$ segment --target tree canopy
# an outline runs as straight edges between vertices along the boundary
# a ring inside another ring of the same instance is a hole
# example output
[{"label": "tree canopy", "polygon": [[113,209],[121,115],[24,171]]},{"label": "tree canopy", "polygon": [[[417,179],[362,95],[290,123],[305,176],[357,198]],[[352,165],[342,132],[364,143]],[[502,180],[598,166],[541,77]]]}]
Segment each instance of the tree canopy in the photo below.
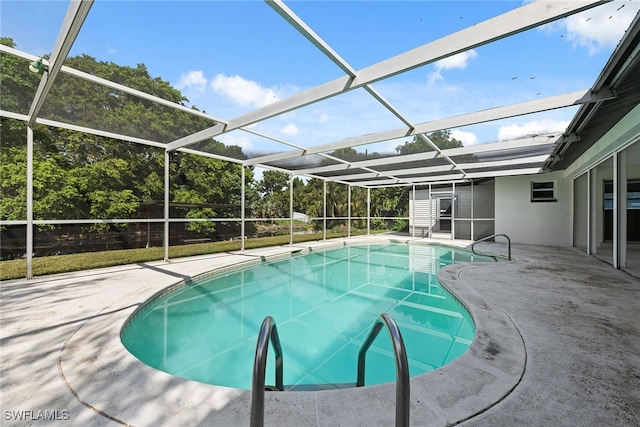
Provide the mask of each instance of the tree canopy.
[{"label": "tree canopy", "polygon": [[[162,203],[164,196],[164,153],[162,149],[61,128],[36,125],[34,129],[34,218],[39,219],[80,219],[129,218],[139,212],[142,204]],[[43,107],[42,116],[50,119],[161,142],[167,142],[211,125],[211,121],[166,107],[61,73]],[[175,152],[172,157],[170,198],[173,204],[182,206],[173,213],[188,218],[210,218],[220,216],[237,216],[239,212],[229,212],[228,206],[240,205],[241,166],[221,160]],[[26,213],[26,123],[3,117],[0,123],[2,134],[2,148],[0,152],[0,177],[2,181],[2,198],[0,202],[0,218],[8,220],[25,220]],[[85,54],[67,59],[66,64],[81,70],[180,104],[189,101],[167,82],[150,76],[143,63],[134,68],[99,61]],[[21,112],[28,111],[40,77],[27,71],[27,61],[10,55],[1,55],[1,75],[3,88],[1,101],[3,109]],[[244,156],[240,147],[228,147],[215,140],[204,141],[204,146],[240,159]],[[188,229],[215,229],[214,223],[189,223]],[[2,43],[15,48],[14,40],[2,38]],[[253,179],[249,169],[248,181]]]},{"label": "tree canopy", "polygon": [[[164,198],[164,149],[67,129],[37,124],[34,128],[34,218],[44,220],[161,218]],[[212,120],[167,107],[61,72],[39,116],[52,120],[165,143],[214,125]],[[169,154],[171,218],[237,218],[241,216],[241,164],[176,151]],[[2,116],[0,123],[2,142],[0,149],[0,220],[26,220],[26,122]],[[86,54],[65,59],[65,64],[77,69],[182,105],[190,102],[181,92],[159,77],[152,77],[144,63],[132,67],[101,61]],[[253,167],[245,169],[246,217],[285,218],[289,215],[290,173],[272,170],[264,171],[258,180],[254,180]],[[0,97],[2,109],[23,114],[28,114],[41,75],[28,72],[28,60],[3,54],[0,58],[0,75],[2,86]],[[322,180],[293,177],[294,210],[316,218],[324,215]],[[371,198],[371,215],[405,216],[408,208],[407,191],[399,187],[371,191],[381,195]],[[327,185],[327,216],[346,217],[349,209],[348,186],[330,181]],[[247,159],[240,146],[228,146],[212,138],[198,143],[194,148],[239,160]],[[351,216],[366,216],[366,189],[351,187]],[[360,153],[350,147],[331,153],[350,162],[380,157],[378,153]],[[210,233],[216,231],[217,222],[199,221],[184,224],[185,230]],[[399,152],[421,150],[419,139],[397,148]],[[434,135],[434,142],[455,143],[445,131],[441,137]],[[12,39],[3,37],[0,42],[11,47],[16,47]],[[99,231],[112,226],[107,224],[95,224],[92,229]]]},{"label": "tree canopy", "polygon": [[[458,148],[463,146],[462,142],[452,137],[450,130],[440,130],[428,134],[427,137],[432,141],[434,145],[440,149]],[[434,151],[433,147],[423,138],[415,135],[412,140],[396,147],[397,152],[402,155],[412,154],[424,152]]]}]

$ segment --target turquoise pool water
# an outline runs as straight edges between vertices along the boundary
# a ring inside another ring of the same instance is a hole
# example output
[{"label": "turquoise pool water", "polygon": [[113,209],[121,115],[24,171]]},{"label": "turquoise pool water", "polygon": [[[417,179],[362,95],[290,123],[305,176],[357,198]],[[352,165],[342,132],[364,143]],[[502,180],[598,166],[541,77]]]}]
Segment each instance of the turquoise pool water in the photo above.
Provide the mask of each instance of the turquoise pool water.
[{"label": "turquoise pool water", "polygon": [[[461,304],[439,285],[436,275],[439,268],[454,262],[487,261],[491,259],[443,246],[411,244],[377,244],[347,247],[293,256],[287,259],[264,263],[191,282],[152,300],[135,313],[122,331],[121,340],[131,353],[150,366],[177,376],[206,383],[249,390],[259,328],[265,316],[273,316],[276,322],[283,351],[285,386],[289,389],[330,388],[356,382],[358,352],[377,315],[388,312],[399,325],[407,350],[411,377],[444,365],[464,353],[472,342],[475,332],[472,320]],[[367,354],[366,385],[395,381],[395,366],[387,330],[381,332]],[[266,384],[274,384],[274,350],[269,348]]]}]

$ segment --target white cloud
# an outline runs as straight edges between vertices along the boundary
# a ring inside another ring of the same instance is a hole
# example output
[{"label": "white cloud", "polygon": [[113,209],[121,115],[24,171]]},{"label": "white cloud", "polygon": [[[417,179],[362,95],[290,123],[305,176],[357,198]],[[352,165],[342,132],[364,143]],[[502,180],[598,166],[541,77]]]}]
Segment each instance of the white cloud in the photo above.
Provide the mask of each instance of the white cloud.
[{"label": "white cloud", "polygon": [[544,26],[544,30],[549,33],[561,32],[566,40],[572,43],[574,47],[578,46],[587,48],[590,55],[594,55],[603,48],[616,46],[640,8],[640,0],[614,1],[569,17],[556,23]]},{"label": "white cloud", "polygon": [[219,73],[211,82],[211,88],[215,91],[224,95],[239,105],[244,107],[247,106],[257,108],[263,107],[279,100],[280,98],[273,89],[263,87],[257,82],[245,79],[239,75],[231,76],[227,76]]},{"label": "white cloud", "polygon": [[194,89],[202,93],[205,89],[207,84],[207,80],[204,76],[202,70],[197,71],[190,71],[182,74],[176,84],[176,88],[180,90],[187,89]]},{"label": "white cloud", "polygon": [[466,69],[468,64],[471,59],[476,57],[477,53],[475,50],[471,49],[443,59],[433,63],[437,71],[452,69]]},{"label": "white cloud", "polygon": [[281,128],[280,131],[281,133],[287,135],[291,136],[293,135],[297,135],[299,131],[298,127],[294,124],[288,124]]},{"label": "white cloud", "polygon": [[117,52],[118,51],[114,48],[108,47],[107,49],[107,53],[110,55],[116,54]]},{"label": "white cloud", "polygon": [[478,144],[478,140],[476,135],[474,133],[460,130],[461,129],[457,129],[451,131],[451,137],[458,140],[462,142],[464,146],[469,146]]},{"label": "white cloud", "polygon": [[435,71],[430,73],[429,72],[427,79],[428,79],[427,83],[429,87],[430,87],[436,84],[437,82],[444,81],[444,77],[442,75],[439,71]]},{"label": "white cloud", "polygon": [[241,147],[244,153],[249,153],[254,151],[254,147],[249,139],[246,134],[232,133],[217,136],[216,139],[228,146],[237,146]]},{"label": "white cloud", "polygon": [[328,121],[329,119],[329,115],[325,113],[319,113],[318,118],[318,123],[324,123]]},{"label": "white cloud", "polygon": [[459,69],[466,69],[467,66],[470,60],[478,55],[475,50],[471,49],[435,62],[434,65],[436,71],[429,73],[428,78],[428,86],[432,86],[438,82],[444,81],[444,77],[442,75],[442,70]]},{"label": "white cloud", "polygon": [[570,121],[562,121],[550,119],[545,119],[541,120],[536,120],[527,122],[523,124],[515,124],[503,126],[498,130],[498,140],[500,141],[514,139],[524,137],[528,135],[533,135],[564,131],[568,126]]}]

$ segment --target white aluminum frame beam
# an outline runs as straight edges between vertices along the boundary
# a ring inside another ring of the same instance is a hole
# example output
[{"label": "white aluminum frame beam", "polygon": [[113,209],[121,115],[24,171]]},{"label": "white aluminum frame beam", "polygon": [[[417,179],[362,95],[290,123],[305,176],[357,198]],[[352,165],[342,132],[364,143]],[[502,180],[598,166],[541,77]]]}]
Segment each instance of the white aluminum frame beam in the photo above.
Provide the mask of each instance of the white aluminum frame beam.
[{"label": "white aluminum frame beam", "polygon": [[[379,176],[381,181],[374,181],[382,184],[382,178],[386,178],[384,184],[392,182],[401,185],[403,175],[448,171],[453,169],[452,165],[425,167],[414,169],[401,169],[390,171],[378,171],[370,168],[375,166],[410,162],[424,160],[429,160],[439,156],[454,156],[484,152],[489,152],[538,145],[553,145],[562,137],[562,133],[555,133],[501,142],[442,150],[441,152],[435,151],[367,160],[353,163],[327,155],[325,156],[344,163],[336,165],[332,165],[296,171],[298,175],[330,180],[335,182],[354,183],[354,179],[368,179]],[[159,148],[164,148],[165,144],[157,142],[60,122],[46,119],[39,118],[35,121],[40,124],[126,141]],[[463,169],[474,169],[482,167],[490,167],[534,163],[547,156],[537,156],[518,159],[477,163],[468,163],[459,166]],[[241,164],[244,161],[236,159],[185,148],[177,150],[184,152]],[[362,169],[371,171],[364,174],[358,174],[324,177],[320,173],[348,169]],[[28,116],[16,113],[0,110],[0,116],[26,121]],[[259,164],[260,167],[287,172],[291,171],[281,168]],[[425,182],[425,179],[410,179],[411,182]],[[440,178],[431,177],[428,179],[440,180]],[[514,174],[520,174],[519,170],[514,170]],[[259,131],[254,133],[262,135]]]},{"label": "white aluminum frame beam", "polygon": [[[216,121],[223,121],[208,114],[168,100],[123,85],[76,69],[62,64],[60,72],[94,83],[153,102],[165,106],[176,109],[181,110],[190,114]],[[39,59],[37,56],[0,44],[0,52],[31,61]],[[44,59],[43,64],[49,65],[48,61]]]},{"label": "white aluminum frame beam", "polygon": [[[166,107],[174,109],[219,123],[226,124],[225,120],[212,116],[209,114],[165,99],[157,96],[146,93],[76,69],[63,65],[60,70],[63,73],[106,87],[143,99],[147,100]],[[250,128],[240,128],[239,130],[295,148],[303,148],[298,145],[287,141]],[[39,59],[37,56],[23,52],[5,45],[0,45],[0,53],[4,53],[31,61]],[[132,136],[123,136],[122,139],[134,142],[143,140]],[[28,116],[21,115],[20,120],[28,121]],[[164,148],[167,143],[154,143],[154,145],[160,144]],[[8,112],[7,117],[18,118],[8,114],[16,114]],[[71,129],[70,125],[59,126]],[[97,134],[95,130],[87,133]],[[41,123],[41,119],[39,117],[36,122]],[[48,61],[44,60],[45,65],[49,65]],[[200,151],[192,150],[190,151],[200,153]],[[322,156],[329,157],[327,154]],[[50,122],[53,123],[61,123],[59,122]]]},{"label": "white aluminum frame beam", "polygon": [[[357,76],[357,71],[352,67],[336,52],[298,16],[280,0],[265,0],[265,2],[325,55],[348,75],[354,80]],[[413,126],[407,118],[400,112],[374,88],[368,85],[363,85],[364,89],[389,111],[393,114],[409,128],[413,128]]]},{"label": "white aluminum frame beam", "polygon": [[413,131],[406,133],[407,129],[398,129],[394,131],[388,131],[345,140],[338,142],[311,147],[306,150],[306,154],[311,154],[379,142],[446,129],[450,129],[525,115],[587,103],[591,101],[590,90],[586,89],[510,105],[497,107],[480,111],[418,124]]},{"label": "white aluminum frame beam", "polygon": [[50,57],[48,71],[44,71],[29,111],[28,127],[33,126],[60,70],[63,62],[66,58],[93,4],[93,0],[81,0],[79,1],[71,1],[68,8],[57,39]]},{"label": "white aluminum frame beam", "polygon": [[[300,33],[349,76],[354,79],[357,77],[357,71],[352,67],[300,18],[280,0],[265,0],[268,5],[273,9]],[[414,127],[407,118],[395,107],[388,101],[374,88],[368,85],[363,85],[364,89],[376,99],[381,104],[407,126],[412,129]]]},{"label": "white aluminum frame beam", "polygon": [[[543,171],[543,167],[532,167],[534,168],[511,169],[507,170],[480,172],[472,172],[434,176],[410,178],[392,179],[389,178],[372,181],[358,182],[357,185],[365,188],[372,188],[392,186],[402,186],[426,184],[441,184],[455,182],[465,182],[465,180],[479,178],[488,178],[502,176],[511,176],[537,174]],[[356,184],[352,182],[334,181],[352,185]],[[331,182],[335,180],[329,177],[325,180]]]},{"label": "white aluminum frame beam", "polygon": [[[433,159],[438,156],[438,152],[434,151],[428,151],[430,152],[417,153],[406,155],[383,157],[374,159],[355,162],[351,164],[350,168],[356,168],[375,167],[381,165],[386,165],[396,163],[402,163]],[[320,168],[316,168],[313,173],[319,173],[324,171]],[[326,171],[335,170],[339,170],[337,169],[327,169]],[[331,165],[326,168],[332,167]]]},{"label": "white aluminum frame beam", "polygon": [[452,170],[453,174],[443,175],[424,177],[405,179],[408,182],[412,184],[427,183],[441,183],[437,181],[458,182],[464,182],[465,176],[460,173],[454,173],[457,172]]},{"label": "white aluminum frame beam", "polygon": [[[244,164],[249,165],[261,163],[265,164],[276,161],[299,157],[309,154],[319,154],[328,151],[332,151],[331,147],[335,144],[341,144],[340,148],[346,148],[373,143],[397,139],[411,135],[410,130],[404,129],[379,132],[379,133],[363,135],[346,139],[340,142],[318,146],[314,148],[303,148],[286,152],[276,153],[254,158],[249,160]],[[329,149],[324,147],[329,145]]]},{"label": "white aluminum frame beam", "polygon": [[[273,141],[281,144],[290,146],[295,148],[304,152],[305,148],[297,144],[275,137],[269,135],[251,128],[242,128],[241,130]],[[340,162],[346,165],[349,165],[349,162],[326,153],[318,153],[318,155],[332,160]],[[242,164],[247,165],[248,160],[244,160]],[[256,163],[250,163],[254,165],[259,165]]]},{"label": "white aluminum frame beam", "polygon": [[[446,175],[432,176],[427,177],[413,178],[385,178],[378,180],[367,181],[358,183],[358,186],[366,188],[389,186],[408,186],[414,184],[426,183],[444,181],[460,181],[466,177],[462,174],[450,174]],[[354,185],[354,183],[335,180],[328,176],[325,180],[332,182],[341,182],[347,185]]]},{"label": "white aluminum frame beam", "polygon": [[446,165],[442,166],[425,167],[412,169],[402,169],[390,171],[369,172],[367,173],[325,177],[324,179],[343,180],[352,182],[354,184],[363,179],[369,179],[378,177],[383,178],[385,177],[390,178],[402,177],[403,175],[435,173],[440,172],[449,172],[454,170],[453,165]]},{"label": "white aluminum frame beam", "polygon": [[[315,154],[379,142],[446,129],[450,129],[508,118],[577,105],[581,103],[588,103],[591,99],[590,90],[581,90],[536,100],[526,101],[521,103],[498,107],[458,116],[417,124],[414,130],[400,129],[365,135],[336,142],[311,147],[304,150],[295,150],[251,159],[247,164],[259,163],[267,164],[271,161],[283,160],[297,157],[307,154]],[[445,155],[450,155],[447,150],[443,150]],[[475,152],[472,148],[469,153]]]},{"label": "white aluminum frame beam", "polygon": [[493,143],[468,146],[456,148],[452,148],[443,150],[443,154],[451,157],[463,155],[498,151],[536,146],[553,145],[557,144],[563,137],[562,132],[550,134],[537,135],[530,137],[501,141]]},{"label": "white aluminum frame beam", "polygon": [[[399,164],[404,164],[417,161],[430,160],[439,156],[438,151],[431,151],[427,152],[405,155],[396,155],[361,161],[345,164],[331,165],[305,169],[297,170],[296,173],[303,176],[320,175],[323,173],[352,169],[370,169],[380,165]],[[449,156],[456,156],[487,152],[491,152],[535,146],[555,145],[562,137],[562,133],[549,134],[485,144],[463,147],[442,150],[442,155]],[[419,173],[423,173],[436,172],[446,170],[451,170],[451,165],[444,165],[428,167],[419,169]],[[385,174],[404,175],[403,170],[385,171],[371,171],[381,174]],[[497,161],[495,162],[483,162],[484,167],[488,167],[492,164],[499,166],[504,165]],[[466,168],[474,168],[465,163]],[[533,160],[536,161],[541,157],[534,157]],[[474,163],[470,165],[477,165],[480,163]],[[348,174],[342,177],[347,178]]]},{"label": "white aluminum frame beam", "polygon": [[[397,179],[390,179],[386,178],[388,179],[383,179],[379,180],[371,181],[364,183],[359,184],[364,187],[373,186],[387,186],[391,185],[396,186],[405,186],[410,185],[410,183]],[[330,182],[334,182],[330,177],[325,179]],[[342,181],[334,181],[336,182],[340,182]],[[346,185],[350,185],[347,182]]]},{"label": "white aluminum frame beam", "polygon": [[471,170],[475,169],[486,168],[509,166],[521,165],[526,164],[543,163],[550,156],[546,154],[542,155],[527,157],[517,158],[504,160],[483,162],[471,163],[459,163],[458,166],[463,169]]},{"label": "white aluminum frame beam", "polygon": [[474,172],[468,173],[466,177],[470,179],[476,178],[506,176],[524,175],[535,174],[542,172],[542,166],[537,168],[530,168],[516,169],[500,171]]},{"label": "white aluminum frame beam", "polygon": [[[401,169],[389,171],[383,171],[358,174],[325,177],[322,179],[350,181],[355,184],[360,180],[365,179],[389,177],[400,177],[401,179],[412,180],[414,178],[403,178],[407,175],[458,171],[462,174],[462,170],[471,170],[485,168],[499,167],[543,163],[548,157],[548,155],[533,156],[496,161],[457,164],[457,169],[452,165],[448,165],[425,167],[410,169]],[[512,170],[517,174],[518,169]]]},{"label": "white aluminum frame beam", "polygon": [[569,3],[562,1],[538,0],[447,36],[368,67],[356,72],[354,77],[347,75],[238,117],[229,121],[227,125],[217,125],[197,133],[174,141],[168,144],[167,149],[173,150],[214,137],[222,133],[247,126],[299,108],[413,69],[498,40],[611,1],[612,0],[580,0]]},{"label": "white aluminum frame beam", "polygon": [[454,161],[449,157],[443,154],[443,151],[429,138],[425,135],[421,134],[417,136],[424,141],[436,151],[439,153],[439,157],[444,158],[453,168],[457,170],[463,174],[465,174],[464,170],[457,165],[455,161]]},{"label": "white aluminum frame beam", "polygon": [[[66,129],[89,134],[128,142],[160,148],[165,148],[165,144],[158,142],[105,131],[70,124],[42,118],[37,118],[35,123],[58,128]],[[186,148],[183,148],[175,151],[178,151],[193,154],[205,157],[213,158],[234,163],[242,164],[243,160],[236,159],[228,157]],[[28,116],[21,114],[0,110],[0,116],[6,117],[18,120],[27,121]]]}]

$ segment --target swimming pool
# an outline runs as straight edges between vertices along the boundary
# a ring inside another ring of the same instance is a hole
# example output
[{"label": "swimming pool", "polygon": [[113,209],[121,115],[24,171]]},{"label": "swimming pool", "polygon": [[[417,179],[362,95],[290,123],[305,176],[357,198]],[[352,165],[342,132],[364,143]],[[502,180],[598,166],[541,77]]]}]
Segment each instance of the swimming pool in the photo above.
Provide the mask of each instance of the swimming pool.
[{"label": "swimming pool", "polygon": [[[473,339],[475,331],[469,313],[437,282],[437,269],[455,262],[490,261],[461,250],[442,246],[394,243],[354,246],[296,255],[289,258],[218,274],[181,285],[152,299],[132,315],[121,333],[122,342],[131,353],[150,366],[181,377],[212,384],[245,389],[250,388],[257,335],[263,319],[267,316],[275,317],[284,355],[284,382],[288,390],[339,388],[355,383],[358,351],[377,316],[383,312],[389,313],[399,324],[407,349],[411,377],[438,368],[464,353]],[[383,383],[395,380],[395,367],[388,334],[382,333],[368,352],[365,385]],[[273,349],[267,363],[267,384],[273,384]]]}]

